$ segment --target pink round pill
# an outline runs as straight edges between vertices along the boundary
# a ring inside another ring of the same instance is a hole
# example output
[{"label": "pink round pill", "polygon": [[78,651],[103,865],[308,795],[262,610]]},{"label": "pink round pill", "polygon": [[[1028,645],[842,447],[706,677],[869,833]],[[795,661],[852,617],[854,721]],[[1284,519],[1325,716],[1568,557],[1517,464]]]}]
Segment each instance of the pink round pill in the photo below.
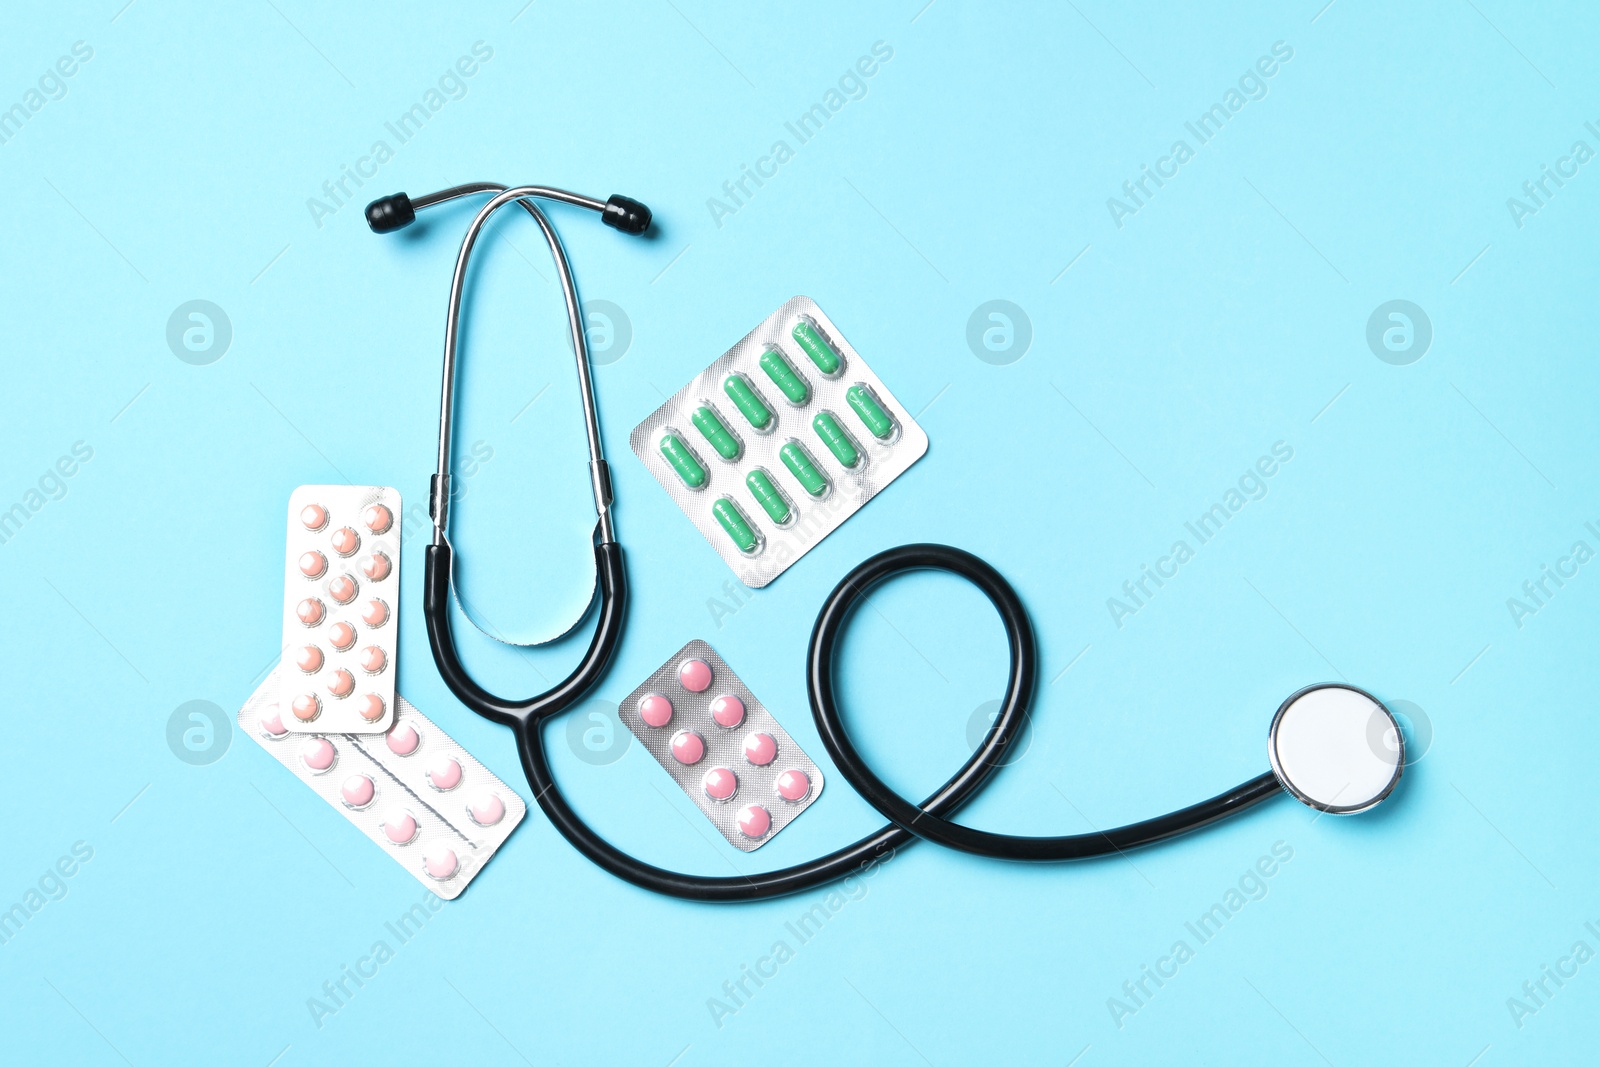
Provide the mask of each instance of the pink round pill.
[{"label": "pink round pill", "polygon": [[418,830],[418,824],[413,816],[405,812],[388,814],[382,824],[385,835],[394,843],[403,845],[411,842],[416,837]]},{"label": "pink round pill", "polygon": [[327,686],[328,691],[336,698],[348,697],[353,691],[355,683],[354,678],[348,670],[341,668],[334,671]]},{"label": "pink round pill", "polygon": [[260,729],[268,736],[274,738],[280,738],[287,733],[287,729],[282,723],[279,705],[271,704],[265,708],[259,719]]},{"label": "pink round pill", "polygon": [[304,722],[309,722],[315,719],[320,712],[320,701],[316,695],[307,693],[297,696],[293,701],[291,707],[296,718]]},{"label": "pink round pill", "polygon": [[453,758],[445,756],[437,759],[428,768],[425,773],[430,785],[437,791],[447,791],[458,786],[462,779],[463,772],[460,763]]},{"label": "pink round pill", "polygon": [[790,802],[798,802],[805,799],[809,795],[811,788],[810,778],[802,771],[797,769],[788,769],[779,775],[776,784],[776,790],[783,799]]},{"label": "pink round pill", "polygon": [[306,529],[312,531],[319,531],[327,524],[327,513],[325,508],[315,504],[311,504],[303,508],[300,514],[300,520]]},{"label": "pink round pill", "polygon": [[722,801],[727,800],[734,796],[738,785],[737,777],[730,768],[714,768],[705,773],[702,783],[704,792],[714,800]]},{"label": "pink round pill", "polygon": [[639,710],[642,720],[650,727],[659,728],[668,724],[672,717],[673,711],[671,703],[666,697],[659,694],[650,694],[640,699]]},{"label": "pink round pill", "polygon": [[354,809],[362,809],[371,804],[375,796],[375,785],[372,779],[366,775],[358,774],[346,779],[341,788],[341,794],[345,804]]},{"label": "pink round pill", "polygon": [[354,530],[348,527],[341,527],[332,534],[330,540],[335,551],[342,556],[351,556],[359,547],[360,541],[358,536]]},{"label": "pink round pill", "polygon": [[381,581],[391,573],[392,565],[387,555],[381,552],[375,552],[362,562],[362,570],[368,579],[374,581]]},{"label": "pink round pill", "polygon": [[408,722],[399,722],[391,728],[386,737],[387,746],[395,754],[401,756],[408,756],[416,751],[420,743],[420,736],[414,727]]},{"label": "pink round pill", "polygon": [[307,673],[315,673],[323,667],[324,658],[320,649],[314,645],[309,645],[301,648],[297,653],[296,663],[300,670]]},{"label": "pink round pill", "polygon": [[346,651],[354,644],[357,635],[353,626],[346,622],[340,622],[333,625],[328,632],[328,639],[335,649],[341,651]]},{"label": "pink round pill", "polygon": [[696,763],[703,758],[705,751],[705,742],[700,735],[691,731],[681,731],[672,738],[671,749],[674,757],[680,764],[691,765]]},{"label": "pink round pill", "polygon": [[392,514],[386,506],[379,504],[368,507],[363,514],[363,522],[374,534],[383,534],[389,529],[393,522]]},{"label": "pink round pill", "polygon": [[496,825],[505,815],[505,804],[497,794],[489,790],[483,790],[472,798],[467,807],[469,815],[476,824],[486,827]]},{"label": "pink round pill", "polygon": [[710,666],[703,660],[693,658],[685,660],[680,666],[678,672],[680,684],[687,690],[696,693],[702,692],[708,688],[712,680],[712,672]]},{"label": "pink round pill", "polygon": [[710,709],[712,717],[719,725],[729,729],[737,727],[744,721],[746,709],[742,699],[733,695],[720,695],[711,702]]},{"label": "pink round pill", "polygon": [[357,594],[357,585],[354,579],[348,574],[344,574],[330,581],[327,588],[328,594],[340,604],[348,604]]},{"label": "pink round pill", "polygon": [[296,612],[298,618],[306,626],[316,626],[325,618],[325,607],[319,599],[313,597],[304,599],[297,605]]},{"label": "pink round pill", "polygon": [[362,620],[370,628],[379,628],[388,620],[389,612],[385,603],[380,599],[373,599],[368,602],[362,610]]},{"label": "pink round pill", "polygon": [[309,551],[302,554],[298,562],[300,572],[307,578],[314,579],[321,577],[327,570],[327,562],[322,553],[315,551]]},{"label": "pink round pill", "polygon": [[424,857],[424,869],[429,876],[438,881],[445,881],[453,877],[459,869],[459,863],[455,852],[446,846],[437,846],[435,850],[426,853]]},{"label": "pink round pill", "polygon": [[756,766],[767,766],[775,759],[777,752],[777,746],[773,737],[769,734],[761,732],[749,734],[744,743],[744,756],[749,763]]},{"label": "pink round pill", "polygon": [[302,752],[302,758],[307,767],[319,773],[329,770],[335,763],[336,751],[332,743],[323,737],[313,737],[306,742]]},{"label": "pink round pill", "polygon": [[771,817],[766,808],[758,804],[751,804],[740,810],[737,820],[741,834],[747,838],[760,839],[770,831]]},{"label": "pink round pill", "polygon": [[358,712],[362,718],[369,722],[375,722],[383,717],[385,710],[385,701],[378,695],[371,692],[362,697],[357,706]]},{"label": "pink round pill", "polygon": [[377,674],[382,672],[387,664],[387,658],[385,652],[379,646],[369,646],[360,653],[360,663],[363,670],[369,674]]}]

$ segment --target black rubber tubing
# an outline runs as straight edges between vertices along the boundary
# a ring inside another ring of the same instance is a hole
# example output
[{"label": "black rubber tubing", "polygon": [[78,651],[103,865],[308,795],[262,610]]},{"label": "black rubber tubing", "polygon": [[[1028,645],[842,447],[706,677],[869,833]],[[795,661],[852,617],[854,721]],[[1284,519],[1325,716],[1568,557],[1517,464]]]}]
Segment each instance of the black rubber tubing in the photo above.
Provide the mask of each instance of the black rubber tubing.
[{"label": "black rubber tubing", "polygon": [[[543,722],[576,704],[603,674],[619,640],[628,603],[621,546],[606,541],[595,546],[600,586],[600,616],[594,637],[577,669],[549,692],[521,701],[496,697],[473,682],[456,652],[451,625],[448,545],[431,545],[427,548],[424,607],[431,649],[444,681],[469,708],[514,730],[525,775],[542,810],[574,848],[608,873],[653,892],[705,902],[739,902],[773,898],[814,888],[863,871],[921,837],[979,855],[1018,860],[1084,859],[1122,852],[1203,826],[1277,795],[1282,789],[1270,771],[1213,798],[1171,814],[1103,832],[1055,837],[1021,837],[976,830],[945,819],[970,800],[1000,766],[1024,725],[1036,678],[1036,652],[1031,624],[1020,599],[994,568],[969,552],[943,545],[913,544],[886,550],[857,565],[832,591],[818,615],[809,644],[807,682],[814,719],[825,746],[846,780],[892,823],[832,853],[790,867],[746,875],[711,877],[672,871],[643,862],[613,846],[589,826],[567,802],[554,778],[544,747]],[[976,751],[951,778],[920,805],[914,805],[888,787],[861,759],[840,719],[833,686],[834,654],[852,611],[871,588],[890,577],[920,568],[945,571],[971,581],[996,608],[1007,634],[1010,661],[1007,684],[998,715]]]},{"label": "black rubber tubing", "polygon": [[[1217,796],[1169,814],[1101,832],[1055,836],[1020,836],[985,831],[957,824],[902,797],[879,778],[856,749],[839,715],[833,681],[835,653],[852,611],[873,586],[893,576],[915,569],[943,570],[966,579],[983,592],[1000,615],[1008,640],[1012,671],[991,736],[1004,731],[1007,746],[1014,733],[1002,729],[1011,715],[1020,727],[1035,681],[1036,654],[1030,620],[1022,603],[1005,579],[989,563],[966,551],[942,545],[920,544],[890,549],[863,562],[838,585],[822,607],[813,630],[808,661],[808,687],[814,719],[824,744],[843,777],[882,815],[921,838],[964,852],[1000,859],[1042,861],[1085,859],[1141,847],[1209,824],[1277,794],[1282,788],[1270,771]],[[1004,762],[1004,746],[999,746],[993,759]]]}]

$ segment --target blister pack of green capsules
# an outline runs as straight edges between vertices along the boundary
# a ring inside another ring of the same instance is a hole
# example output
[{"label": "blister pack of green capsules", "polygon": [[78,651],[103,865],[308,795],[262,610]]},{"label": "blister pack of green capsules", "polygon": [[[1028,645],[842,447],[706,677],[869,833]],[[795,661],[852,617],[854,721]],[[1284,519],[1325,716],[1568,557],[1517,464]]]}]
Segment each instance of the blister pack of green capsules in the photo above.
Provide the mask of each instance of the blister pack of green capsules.
[{"label": "blister pack of green capsules", "polygon": [[747,587],[766,586],[926,453],[928,437],[813,300],[803,296],[792,298],[632,430],[629,443],[636,454]]}]

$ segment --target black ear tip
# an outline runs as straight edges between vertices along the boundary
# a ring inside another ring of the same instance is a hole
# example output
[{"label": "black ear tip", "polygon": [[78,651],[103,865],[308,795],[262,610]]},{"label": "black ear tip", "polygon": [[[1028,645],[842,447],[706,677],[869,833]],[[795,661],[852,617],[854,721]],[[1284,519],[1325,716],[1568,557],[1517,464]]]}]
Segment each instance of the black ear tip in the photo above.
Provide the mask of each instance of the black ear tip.
[{"label": "black ear tip", "polygon": [[614,194],[608,199],[603,212],[602,219],[607,225],[629,234],[643,234],[651,226],[652,214],[649,208],[641,202],[619,194]]},{"label": "black ear tip", "polygon": [[371,202],[365,209],[365,216],[368,224],[373,232],[382,234],[395,231],[408,225],[415,220],[415,210],[409,197],[404,193],[397,193]]}]

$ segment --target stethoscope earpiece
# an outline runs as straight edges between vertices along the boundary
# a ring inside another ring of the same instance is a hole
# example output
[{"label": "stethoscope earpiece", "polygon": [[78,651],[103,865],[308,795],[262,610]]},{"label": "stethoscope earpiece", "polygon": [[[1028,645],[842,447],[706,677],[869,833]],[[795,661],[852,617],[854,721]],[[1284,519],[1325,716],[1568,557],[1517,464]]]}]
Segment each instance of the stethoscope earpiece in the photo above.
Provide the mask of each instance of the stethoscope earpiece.
[{"label": "stethoscope earpiece", "polygon": [[379,199],[368,204],[365,210],[365,216],[370,229],[375,233],[383,234],[403,229],[416,219],[415,209],[409,197],[403,192]]}]

